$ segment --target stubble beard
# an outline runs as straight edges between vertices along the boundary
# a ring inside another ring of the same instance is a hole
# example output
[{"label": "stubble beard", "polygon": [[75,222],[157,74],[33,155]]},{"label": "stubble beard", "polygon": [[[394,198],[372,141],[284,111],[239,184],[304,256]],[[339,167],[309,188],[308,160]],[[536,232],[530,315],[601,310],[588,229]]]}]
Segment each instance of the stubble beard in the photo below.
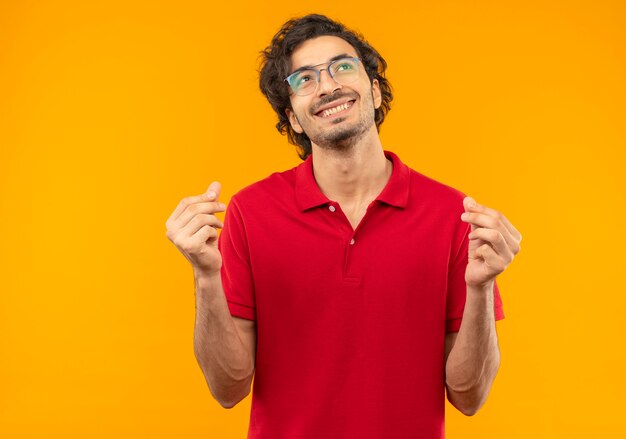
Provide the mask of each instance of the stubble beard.
[{"label": "stubble beard", "polygon": [[[320,133],[315,138],[311,138],[311,141],[322,148],[337,151],[349,151],[363,138],[372,124],[373,124],[373,118],[362,119],[351,125],[341,126],[346,118],[338,118],[333,120],[333,124],[339,125]],[[372,119],[370,124],[367,119]]]},{"label": "stubble beard", "polygon": [[369,99],[365,102],[365,106],[361,111],[360,117],[355,123],[342,125],[346,119],[345,117],[340,117],[333,120],[331,124],[338,125],[316,133],[309,135],[311,142],[323,149],[339,152],[348,152],[364,137],[375,123],[375,111],[372,97],[368,95]]}]

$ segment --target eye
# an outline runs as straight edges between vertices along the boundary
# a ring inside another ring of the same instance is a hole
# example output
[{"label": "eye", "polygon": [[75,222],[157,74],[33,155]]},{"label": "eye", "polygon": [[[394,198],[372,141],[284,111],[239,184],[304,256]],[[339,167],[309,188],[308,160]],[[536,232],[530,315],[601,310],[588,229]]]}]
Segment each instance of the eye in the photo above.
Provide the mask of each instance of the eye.
[{"label": "eye", "polygon": [[340,59],[335,62],[332,66],[332,70],[333,74],[346,74],[350,73],[351,74],[357,71],[355,61],[351,59]]},{"label": "eye", "polygon": [[351,63],[345,62],[343,62],[337,66],[336,71],[341,71],[350,70],[354,68],[354,67]]},{"label": "eye", "polygon": [[309,71],[303,71],[293,79],[293,85],[296,87],[301,87],[312,81],[314,81],[314,74]]}]

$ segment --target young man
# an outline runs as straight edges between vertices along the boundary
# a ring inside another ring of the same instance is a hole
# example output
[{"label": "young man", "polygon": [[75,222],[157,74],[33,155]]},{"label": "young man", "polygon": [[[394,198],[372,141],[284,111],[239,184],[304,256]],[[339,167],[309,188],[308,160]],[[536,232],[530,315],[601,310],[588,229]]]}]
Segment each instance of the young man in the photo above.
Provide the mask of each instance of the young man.
[{"label": "young man", "polygon": [[[287,22],[265,50],[260,85],[279,118],[277,128],[299,146],[303,164],[250,185],[232,197],[223,223],[213,215],[226,209],[218,200],[220,185],[214,181],[205,194],[183,199],[167,221],[168,236],[193,265],[196,283],[195,353],[213,396],[225,407],[232,407],[249,394],[254,375],[249,437],[261,439],[328,438],[444,438],[444,396],[463,413],[473,415],[485,401],[500,364],[495,321],[504,317],[495,279],[519,252],[521,235],[503,215],[407,167],[393,152],[383,150],[378,132],[393,96],[384,75],[386,63],[360,36],[324,16],[312,15]],[[223,228],[219,239],[215,228]]]}]

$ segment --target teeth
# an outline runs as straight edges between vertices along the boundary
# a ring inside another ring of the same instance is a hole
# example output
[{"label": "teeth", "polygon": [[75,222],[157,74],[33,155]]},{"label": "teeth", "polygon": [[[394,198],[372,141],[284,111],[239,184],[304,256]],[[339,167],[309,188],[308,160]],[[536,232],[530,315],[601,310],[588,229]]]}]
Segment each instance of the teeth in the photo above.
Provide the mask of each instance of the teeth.
[{"label": "teeth", "polygon": [[325,110],[322,114],[322,117],[328,117],[328,116],[344,110],[350,107],[351,106],[351,102],[347,102],[343,104],[336,107]]}]

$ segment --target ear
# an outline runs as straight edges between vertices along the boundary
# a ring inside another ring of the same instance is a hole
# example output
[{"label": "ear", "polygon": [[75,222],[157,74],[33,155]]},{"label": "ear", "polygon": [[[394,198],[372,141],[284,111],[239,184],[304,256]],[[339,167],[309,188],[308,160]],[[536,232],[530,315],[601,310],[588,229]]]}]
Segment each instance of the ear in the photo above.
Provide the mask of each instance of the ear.
[{"label": "ear", "polygon": [[375,109],[377,109],[381,106],[382,102],[382,95],[381,93],[379,81],[375,78],[372,83],[372,93],[373,101]]},{"label": "ear", "polygon": [[294,112],[289,108],[285,108],[285,112],[289,120],[291,126],[296,133],[302,134],[304,131],[299,122]]}]

